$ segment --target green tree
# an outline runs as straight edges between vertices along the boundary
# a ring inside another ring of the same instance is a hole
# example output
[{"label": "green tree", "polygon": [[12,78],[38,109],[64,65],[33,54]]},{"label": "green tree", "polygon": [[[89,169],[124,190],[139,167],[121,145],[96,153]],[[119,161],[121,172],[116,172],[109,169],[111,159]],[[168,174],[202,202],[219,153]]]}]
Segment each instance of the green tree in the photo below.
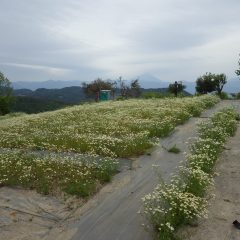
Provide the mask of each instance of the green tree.
[{"label": "green tree", "polygon": [[10,106],[13,100],[12,92],[12,88],[10,80],[4,76],[4,75],[1,71],[0,73],[0,115],[4,115],[10,112]]},{"label": "green tree", "polygon": [[114,83],[112,81],[108,80],[103,80],[100,78],[97,79],[89,83],[85,83],[85,81],[82,85],[82,87],[85,93],[88,97],[94,97],[95,99],[95,101],[99,101],[99,97],[101,89],[102,90],[113,90]]},{"label": "green tree", "polygon": [[209,72],[208,74],[208,72],[202,76],[199,77],[196,81],[196,89],[197,93],[204,94],[205,94],[215,91],[215,81],[214,83],[215,78],[215,74],[213,74]]},{"label": "green tree", "polygon": [[183,85],[182,82],[178,82],[176,80],[173,84],[169,84],[168,91],[174,94],[175,96],[176,98],[177,96],[177,95],[183,91],[183,90],[187,87]]},{"label": "green tree", "polygon": [[220,95],[221,95],[224,86],[227,82],[227,78],[225,74],[224,73],[218,74],[213,74],[209,72],[202,76],[197,79],[196,84],[196,91],[201,94],[204,94],[209,93],[215,91]]},{"label": "green tree", "polygon": [[220,96],[221,94],[224,86],[227,82],[227,78],[225,74],[223,73],[219,74],[216,74],[214,77],[214,79],[215,89]]}]

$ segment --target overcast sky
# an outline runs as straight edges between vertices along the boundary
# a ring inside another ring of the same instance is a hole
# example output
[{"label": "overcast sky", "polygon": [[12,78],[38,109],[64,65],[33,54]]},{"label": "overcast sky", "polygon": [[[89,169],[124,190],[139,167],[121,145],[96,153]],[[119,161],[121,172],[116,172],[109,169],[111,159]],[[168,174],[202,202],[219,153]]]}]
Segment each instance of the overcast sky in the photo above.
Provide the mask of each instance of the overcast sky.
[{"label": "overcast sky", "polygon": [[150,74],[164,81],[171,81],[180,80],[195,81],[197,77],[207,72],[219,73],[224,72],[230,77],[235,77],[234,71],[237,67],[238,55],[240,51],[240,0],[1,0],[0,11],[0,70],[13,81],[43,81],[51,79],[56,80],[92,80],[97,77],[108,78],[116,78],[120,75],[130,79],[146,74]]}]

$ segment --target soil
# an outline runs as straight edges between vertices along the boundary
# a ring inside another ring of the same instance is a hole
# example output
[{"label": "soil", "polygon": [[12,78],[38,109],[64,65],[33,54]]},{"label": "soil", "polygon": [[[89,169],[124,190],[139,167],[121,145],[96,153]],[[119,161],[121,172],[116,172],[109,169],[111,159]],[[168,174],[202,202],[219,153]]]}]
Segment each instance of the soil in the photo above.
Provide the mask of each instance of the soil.
[{"label": "soil", "polygon": [[[142,225],[144,218],[138,212],[142,207],[141,198],[146,194],[152,191],[157,183],[159,174],[166,181],[168,181],[179,165],[185,158],[184,152],[188,152],[188,142],[193,141],[196,136],[196,126],[199,121],[204,121],[215,112],[224,107],[233,105],[239,107],[239,101],[222,101],[213,108],[204,112],[200,118],[192,118],[183,125],[177,127],[170,136],[161,140],[158,146],[153,149],[151,154],[147,154],[131,160],[132,162],[131,166],[127,163],[120,173],[116,175],[111,183],[106,185],[94,196],[85,203],[79,199],[69,199],[65,202],[63,199],[50,196],[42,196],[34,191],[4,187],[0,188],[0,223],[1,231],[0,240],[36,240],[40,239],[49,240],[124,240],[149,240],[153,238],[150,232],[146,232]],[[239,131],[235,138],[231,139],[229,146],[230,150],[223,151],[226,156],[220,162],[228,160],[222,168],[226,173],[216,179],[216,188],[219,180],[219,186],[225,186],[226,190],[226,195],[223,199],[221,195],[218,191],[216,201],[218,198],[222,201],[217,210],[219,221],[224,223],[234,232],[240,231],[231,227],[231,222],[238,217],[236,205],[239,199],[240,191],[232,182],[240,179],[240,171],[238,167],[237,157],[240,156],[238,151],[239,139],[235,139],[239,135]],[[182,151],[178,154],[170,153],[167,150],[175,145]],[[201,229],[201,223],[198,228],[188,228],[186,232],[192,232],[197,234],[197,229]],[[236,239],[238,238],[217,238],[216,239]],[[210,236],[211,237],[203,239],[215,239]],[[230,165],[230,160],[235,162]],[[197,237],[191,239],[202,239]],[[217,228],[214,225],[213,231]],[[219,214],[222,210],[223,214]],[[235,211],[235,215],[231,215]],[[209,222],[209,225],[214,223]]]}]

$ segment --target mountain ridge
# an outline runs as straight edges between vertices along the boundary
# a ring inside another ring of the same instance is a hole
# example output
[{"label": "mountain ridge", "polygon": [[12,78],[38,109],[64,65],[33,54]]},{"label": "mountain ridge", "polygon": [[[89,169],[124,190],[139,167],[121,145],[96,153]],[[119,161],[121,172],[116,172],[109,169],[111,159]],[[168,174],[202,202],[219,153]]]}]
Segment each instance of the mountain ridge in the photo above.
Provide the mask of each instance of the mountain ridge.
[{"label": "mountain ridge", "polygon": [[[24,81],[14,82],[12,83],[13,87],[15,90],[22,89],[26,89],[35,90],[40,88],[51,89],[61,89],[67,87],[81,87],[83,81],[75,80],[68,81],[58,80],[47,80],[49,81],[34,82],[34,81],[30,82]],[[161,80],[158,78],[149,74],[144,74],[138,77],[139,81],[140,84],[142,88],[147,89],[155,88],[157,89],[162,88],[166,88],[170,85],[169,84],[174,82],[165,81]],[[235,93],[240,92],[240,80],[236,77],[237,78],[232,78],[228,79],[227,83],[224,87],[223,91],[230,93]],[[195,92],[195,82],[192,82],[183,80],[182,82],[186,87],[186,91],[192,94],[196,93]],[[130,82],[130,79],[125,81]]]}]

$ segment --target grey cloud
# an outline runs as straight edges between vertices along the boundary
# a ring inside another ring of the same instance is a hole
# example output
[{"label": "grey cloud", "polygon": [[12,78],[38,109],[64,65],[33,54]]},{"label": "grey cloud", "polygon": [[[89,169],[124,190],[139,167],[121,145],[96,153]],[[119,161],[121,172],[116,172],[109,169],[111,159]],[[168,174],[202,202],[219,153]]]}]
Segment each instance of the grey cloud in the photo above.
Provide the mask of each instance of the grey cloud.
[{"label": "grey cloud", "polygon": [[[108,77],[113,77],[117,74],[124,74],[130,77],[134,77],[146,72],[153,73],[161,79],[165,78],[177,80],[185,78],[192,80],[202,72],[213,69],[220,72],[224,69],[228,73],[234,73],[234,62],[239,51],[240,34],[238,35],[240,2],[236,0],[203,0],[199,1],[185,0],[160,0],[136,1],[120,0],[116,1],[104,0],[95,1],[61,0],[10,0],[1,0],[0,25],[3,35],[0,39],[0,71],[3,71],[15,81],[22,80],[46,80],[55,78],[68,80],[77,79],[92,79],[99,76]],[[220,61],[220,51],[224,59]]]}]

